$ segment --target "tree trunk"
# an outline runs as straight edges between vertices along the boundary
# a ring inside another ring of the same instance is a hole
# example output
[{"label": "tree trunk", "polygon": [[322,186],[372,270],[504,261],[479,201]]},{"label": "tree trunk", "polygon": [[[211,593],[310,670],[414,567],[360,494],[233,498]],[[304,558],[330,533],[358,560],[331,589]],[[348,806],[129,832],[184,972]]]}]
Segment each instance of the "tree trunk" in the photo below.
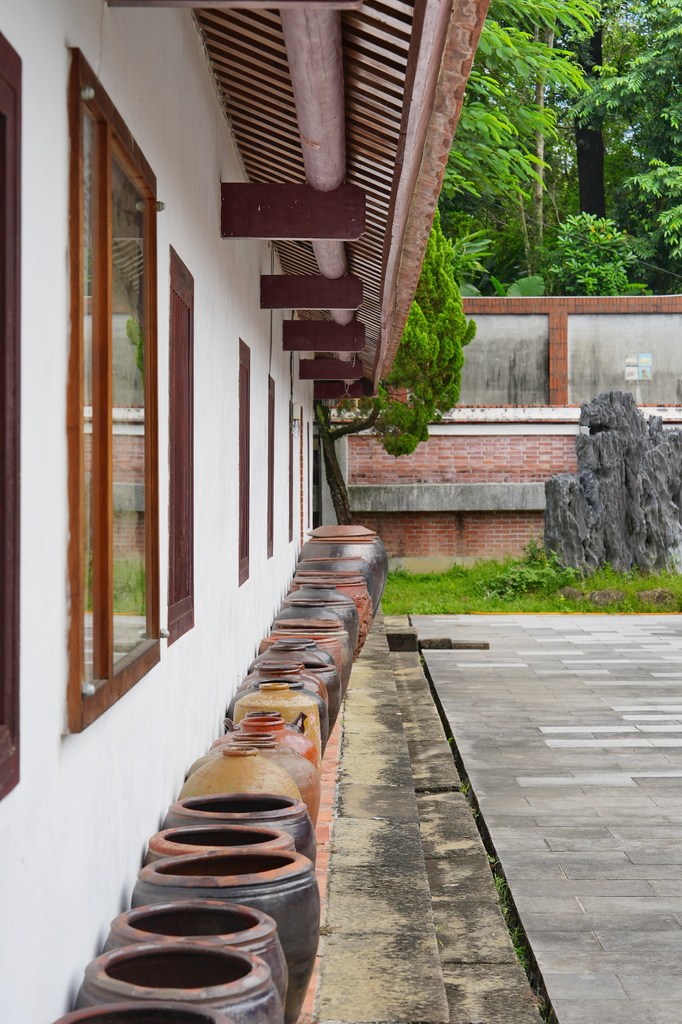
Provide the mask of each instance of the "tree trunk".
[{"label": "tree trunk", "polygon": [[[545,135],[541,130],[535,133],[535,152],[538,162],[536,169],[538,177],[533,184],[533,211],[535,243],[532,262],[532,272],[536,273],[537,269],[538,250],[543,245],[544,227],[545,155]],[[535,97],[536,106],[542,111],[545,106],[546,81],[543,76],[536,82]],[[554,29],[546,29],[542,40],[550,49],[554,44]],[[536,38],[540,39],[540,31],[536,28]]]},{"label": "tree trunk", "polygon": [[324,460],[326,477],[338,523],[342,525],[353,525],[353,519],[346,484],[339,465],[334,441],[330,434],[330,420],[328,408],[319,402],[315,402],[315,411]]},{"label": "tree trunk", "polygon": [[[602,218],[606,216],[605,184],[604,179],[604,145],[601,120],[595,117],[591,121],[580,123],[576,120],[575,129],[579,191],[580,211]],[[602,29],[600,28],[589,40],[587,53],[580,58],[580,62],[588,76],[595,78],[599,73],[594,69],[603,63],[602,46]]]}]

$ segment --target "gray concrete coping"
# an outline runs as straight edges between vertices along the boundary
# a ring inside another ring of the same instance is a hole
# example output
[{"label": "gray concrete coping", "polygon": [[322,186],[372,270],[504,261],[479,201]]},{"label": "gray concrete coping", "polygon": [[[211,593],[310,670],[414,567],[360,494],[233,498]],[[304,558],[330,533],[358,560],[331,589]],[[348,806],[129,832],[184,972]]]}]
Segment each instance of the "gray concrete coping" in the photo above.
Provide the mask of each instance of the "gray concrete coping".
[{"label": "gray concrete coping", "polygon": [[430,483],[366,485],[351,485],[348,489],[351,507],[355,512],[426,512],[449,511],[543,511],[545,507],[545,482],[494,482],[487,483],[434,484]]}]

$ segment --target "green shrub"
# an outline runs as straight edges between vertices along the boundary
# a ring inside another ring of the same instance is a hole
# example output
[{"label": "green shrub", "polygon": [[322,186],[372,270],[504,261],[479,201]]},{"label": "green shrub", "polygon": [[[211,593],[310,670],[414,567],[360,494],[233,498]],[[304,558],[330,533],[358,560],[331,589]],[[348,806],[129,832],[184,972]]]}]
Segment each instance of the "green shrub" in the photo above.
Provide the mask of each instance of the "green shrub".
[{"label": "green shrub", "polygon": [[645,290],[643,285],[629,283],[628,271],[637,261],[629,236],[616,228],[615,221],[585,213],[565,219],[559,234],[556,249],[548,258],[552,261],[545,271],[552,294],[565,295],[616,295],[641,293]]}]

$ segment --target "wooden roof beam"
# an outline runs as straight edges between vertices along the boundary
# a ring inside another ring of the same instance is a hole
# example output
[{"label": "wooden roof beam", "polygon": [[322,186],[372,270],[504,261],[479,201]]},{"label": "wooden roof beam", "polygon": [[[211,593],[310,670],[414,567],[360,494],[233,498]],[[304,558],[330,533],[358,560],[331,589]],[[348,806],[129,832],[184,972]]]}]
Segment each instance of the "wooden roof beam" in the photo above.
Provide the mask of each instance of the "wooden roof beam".
[{"label": "wooden roof beam", "polygon": [[332,191],[320,192],[309,185],[260,183],[222,182],[221,187],[221,233],[223,238],[236,239],[256,238],[267,239],[305,240],[316,239],[357,240],[365,230],[365,193],[356,185],[342,185]]},{"label": "wooden roof beam", "polygon": [[373,383],[363,376],[360,380],[353,382],[329,381],[314,381],[313,396],[314,400],[330,400],[355,399],[373,395]]},{"label": "wooden roof beam", "polygon": [[363,374],[363,365],[358,359],[353,363],[339,359],[329,358],[316,358],[314,359],[300,359],[299,364],[299,379],[307,380],[351,381],[360,379]]},{"label": "wooden roof beam", "polygon": [[298,275],[261,275],[260,307],[264,309],[293,309],[320,310],[334,308],[341,310],[356,310],[363,302],[363,287],[362,280],[353,274],[334,280],[318,275],[296,274]]},{"label": "wooden roof beam", "polygon": [[283,321],[283,351],[333,352],[358,352],[365,348],[365,325],[359,321],[354,320],[346,326],[326,321],[290,321]]}]

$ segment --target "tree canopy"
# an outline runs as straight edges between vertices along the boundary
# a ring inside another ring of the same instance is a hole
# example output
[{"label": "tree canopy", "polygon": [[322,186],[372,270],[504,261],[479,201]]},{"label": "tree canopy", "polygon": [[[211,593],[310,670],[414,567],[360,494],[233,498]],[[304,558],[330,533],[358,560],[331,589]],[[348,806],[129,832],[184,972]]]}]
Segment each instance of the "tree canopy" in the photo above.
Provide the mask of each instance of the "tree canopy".
[{"label": "tree canopy", "polygon": [[624,289],[641,282],[654,292],[679,292],[682,279],[682,40],[682,3],[670,0],[493,0],[477,53],[445,179],[441,208],[445,232],[457,246],[474,238],[487,255],[465,280],[491,295],[495,292],[494,278],[506,285],[525,275],[543,275],[557,260],[557,243],[570,218],[582,213],[608,219],[627,237],[630,255]]}]

